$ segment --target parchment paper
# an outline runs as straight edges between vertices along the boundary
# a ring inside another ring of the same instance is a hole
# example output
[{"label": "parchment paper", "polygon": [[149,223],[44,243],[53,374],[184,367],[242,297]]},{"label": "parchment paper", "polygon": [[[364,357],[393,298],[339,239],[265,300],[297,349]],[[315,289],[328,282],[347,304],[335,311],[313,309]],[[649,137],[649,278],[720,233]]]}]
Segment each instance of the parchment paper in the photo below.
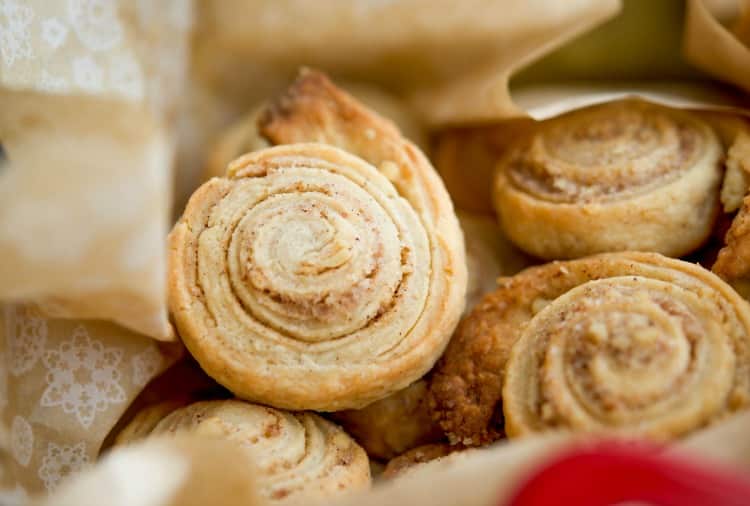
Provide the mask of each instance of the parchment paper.
[{"label": "parchment paper", "polygon": [[1,0],[0,5],[0,141],[8,158],[0,169],[0,249],[4,254],[0,269],[0,300],[42,302],[49,315],[112,320],[139,332],[165,341],[175,337],[165,314],[165,236],[168,230],[174,137],[169,126],[185,74],[187,40],[191,19],[191,0],[148,1],[134,0],[70,0],[62,3],[43,0]]},{"label": "parchment paper", "polygon": [[34,306],[8,306],[3,307],[0,316],[0,409],[2,423],[6,430],[5,446],[9,455],[2,467],[2,489],[24,496],[26,492],[51,491],[66,476],[94,463],[103,440],[131,402],[148,383],[183,354],[180,344],[163,344],[107,322],[46,318]]}]

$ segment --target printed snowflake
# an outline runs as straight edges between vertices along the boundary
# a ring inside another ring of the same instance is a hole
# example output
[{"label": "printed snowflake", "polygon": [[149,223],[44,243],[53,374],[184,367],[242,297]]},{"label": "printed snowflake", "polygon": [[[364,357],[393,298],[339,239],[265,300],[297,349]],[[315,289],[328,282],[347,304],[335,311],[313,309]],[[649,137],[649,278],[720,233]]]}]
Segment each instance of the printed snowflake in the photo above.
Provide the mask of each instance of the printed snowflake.
[{"label": "printed snowflake", "polygon": [[18,376],[32,369],[42,355],[47,338],[47,320],[36,311],[28,307],[7,307],[6,318],[7,331],[6,332],[9,357],[9,369],[14,376]]},{"label": "printed snowflake", "polygon": [[68,20],[82,44],[91,51],[106,51],[116,48],[121,43],[124,31],[119,19],[117,0],[67,0],[67,7]]},{"label": "printed snowflake", "polygon": [[83,326],[79,325],[74,331],[70,340],[62,342],[56,350],[47,350],[41,359],[48,370],[46,377],[47,386],[40,401],[40,405],[46,407],[60,406],[66,414],[74,414],[80,424],[85,428],[90,427],[97,413],[106,410],[110,404],[118,404],[126,401],[125,393],[120,384],[120,374],[118,368],[124,354],[121,349],[106,347],[98,340],[92,340]]},{"label": "printed snowflake", "polygon": [[11,426],[10,440],[11,452],[16,461],[24,467],[28,466],[32,456],[34,438],[32,429],[29,423],[23,418],[19,416],[15,416]]},{"label": "printed snowflake", "polygon": [[51,74],[47,69],[42,69],[41,77],[38,84],[41,90],[53,93],[61,93],[66,91],[69,89],[69,85],[65,78]]},{"label": "printed snowflake", "polygon": [[67,38],[68,32],[68,27],[59,20],[55,18],[46,19],[42,24],[42,38],[51,48],[56,50],[64,44]]},{"label": "printed snowflake", "polygon": [[87,92],[97,92],[103,90],[104,73],[94,59],[89,56],[75,58],[73,61],[73,78],[74,82],[78,87]]},{"label": "printed snowflake", "polygon": [[50,491],[55,488],[62,478],[72,473],[80,471],[89,461],[89,457],[86,453],[85,443],[81,442],[73,446],[59,445],[52,442],[48,443],[47,452],[42,461],[38,474],[44,483],[46,489]]},{"label": "printed snowflake", "polygon": [[31,37],[29,28],[34,17],[34,13],[31,7],[15,0],[0,0],[0,19],[5,21],[0,23],[0,53],[6,66],[10,67],[18,60],[25,59],[29,59],[33,57],[33,52],[30,41]]},{"label": "printed snowflake", "polygon": [[126,53],[112,59],[110,66],[110,76],[111,84],[115,91],[132,100],[137,100],[142,99],[145,92],[145,85],[141,68],[136,58],[132,54]]},{"label": "printed snowflake", "polygon": [[160,371],[163,362],[163,358],[158,348],[155,344],[149,344],[147,348],[132,357],[131,362],[132,362],[133,384],[139,387],[143,387]]}]

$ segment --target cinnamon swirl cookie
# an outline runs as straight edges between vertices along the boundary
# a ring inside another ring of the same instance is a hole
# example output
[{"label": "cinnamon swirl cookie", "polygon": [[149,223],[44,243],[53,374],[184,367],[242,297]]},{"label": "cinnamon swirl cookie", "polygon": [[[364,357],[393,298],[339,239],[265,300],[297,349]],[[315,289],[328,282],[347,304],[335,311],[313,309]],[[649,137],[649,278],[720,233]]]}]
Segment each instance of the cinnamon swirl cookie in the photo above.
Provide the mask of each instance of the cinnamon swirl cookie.
[{"label": "cinnamon swirl cookie", "polygon": [[[254,108],[230,126],[220,135],[212,149],[204,171],[204,179],[224,176],[229,163],[244,154],[271,146],[268,140],[264,138],[260,131],[258,122],[261,114],[268,107],[267,103]],[[406,137],[421,148],[427,144],[425,131],[407,105],[388,93],[374,86],[357,83],[345,83],[343,88],[361,102],[379,114],[388,118],[396,124]]]},{"label": "cinnamon swirl cookie", "polygon": [[304,498],[308,500],[336,495],[343,492],[366,489],[370,483],[369,462],[365,453],[345,432],[335,425],[312,413],[292,413],[236,400],[218,400],[197,402],[175,410],[152,426],[150,431],[140,431],[140,437],[189,433],[233,441],[248,450],[258,469],[257,484],[260,495],[270,500],[295,499]]},{"label": "cinnamon swirl cookie", "polygon": [[732,130],[732,141],[728,152],[726,164],[727,168],[724,185],[722,189],[722,200],[726,212],[739,211],[734,218],[730,227],[726,234],[724,247],[719,251],[718,256],[712,270],[729,283],[746,298],[750,298],[750,199],[747,195],[750,188],[750,127],[747,122],[743,122],[742,128]]},{"label": "cinnamon swirl cookie", "polygon": [[650,251],[676,257],[692,252],[708,238],[719,209],[719,191],[722,175],[722,145],[714,129],[697,114],[634,100],[624,100],[578,110],[538,124],[526,135],[514,141],[499,163],[495,181],[493,199],[502,227],[513,242],[532,255],[546,259],[576,258],[595,253],[631,250]]},{"label": "cinnamon swirl cookie", "polygon": [[362,407],[397,391],[422,377],[441,355],[463,309],[467,275],[463,239],[449,197],[426,157],[391,124],[360,105],[320,74],[306,70],[287,93],[272,103],[259,119],[260,132],[275,146],[240,157],[229,165],[226,177],[211,179],[195,192],[170,237],[169,303],[185,345],[207,373],[239,397],[282,408],[330,411]]},{"label": "cinnamon swirl cookie", "polygon": [[512,437],[553,429],[590,431],[613,430],[661,439],[677,438],[750,404],[750,305],[716,275],[696,265],[655,254],[630,252],[601,255],[531,268],[503,281],[497,291],[488,295],[462,323],[433,376],[430,397],[433,414],[453,441],[476,445],[491,442],[506,432]]}]

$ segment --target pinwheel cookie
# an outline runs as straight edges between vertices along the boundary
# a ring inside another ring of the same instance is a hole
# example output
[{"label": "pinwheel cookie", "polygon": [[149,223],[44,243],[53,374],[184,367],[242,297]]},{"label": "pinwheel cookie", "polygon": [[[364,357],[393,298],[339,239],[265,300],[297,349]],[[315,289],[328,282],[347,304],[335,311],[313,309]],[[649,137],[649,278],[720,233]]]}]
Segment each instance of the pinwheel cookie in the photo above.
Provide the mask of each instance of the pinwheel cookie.
[{"label": "pinwheel cookie", "polygon": [[[153,424],[155,411],[148,412],[142,417],[138,416],[131,422],[136,428],[126,427],[122,433],[130,435],[138,434],[138,438],[129,438],[128,442],[151,436],[188,433],[229,440],[247,449],[258,469],[257,484],[261,495],[271,500],[312,499],[332,496],[343,492],[366,489],[370,483],[369,463],[365,452],[339,427],[312,413],[292,413],[236,400],[200,401],[174,410]],[[141,421],[149,419],[150,430],[144,430],[145,426]]]},{"label": "pinwheel cookie", "polygon": [[453,442],[481,446],[502,436],[504,430],[511,437],[553,429],[584,431],[616,431],[666,440],[694,431],[750,403],[750,305],[717,276],[699,266],[652,253],[612,253],[531,268],[503,281],[497,291],[488,295],[462,323],[432,378],[430,397],[433,413]]},{"label": "pinwheel cookie", "polygon": [[[750,199],[747,195],[750,188],[750,126],[747,121],[743,121],[738,127],[736,120],[729,124],[731,130],[727,134],[730,146],[728,152],[726,164],[727,172],[722,190],[722,200],[725,211],[730,212],[739,210],[726,234],[724,247],[719,251],[718,258],[711,269],[717,274],[728,282],[741,294],[746,298],[750,298]],[[726,119],[722,124],[727,125]]]},{"label": "pinwheel cookie", "polygon": [[238,397],[282,408],[330,411],[362,407],[408,386],[426,373],[442,353],[462,311],[467,278],[462,235],[448,195],[426,157],[388,121],[374,114],[337,88],[321,74],[306,70],[285,94],[268,106],[259,119],[260,133],[274,146],[241,157],[230,164],[226,176],[209,180],[195,192],[170,237],[169,304],[182,339],[204,370]]},{"label": "pinwheel cookie", "polygon": [[[219,136],[211,150],[204,172],[204,179],[224,176],[229,163],[243,154],[269,147],[270,143],[260,132],[258,123],[261,115],[267,107],[265,103],[254,108],[230,126]],[[427,144],[425,132],[408,106],[400,101],[395,97],[376,87],[357,83],[345,83],[343,88],[361,102],[378,113],[392,120],[409,140],[421,147]]]},{"label": "pinwheel cookie", "polygon": [[513,242],[532,255],[549,260],[580,257],[595,253],[634,250],[656,252],[675,257],[684,255],[701,246],[710,234],[719,209],[719,194],[723,170],[721,164],[724,153],[720,140],[712,126],[698,114],[632,100],[625,100],[582,109],[535,125],[528,134],[514,140],[498,163],[493,199],[502,227]]}]

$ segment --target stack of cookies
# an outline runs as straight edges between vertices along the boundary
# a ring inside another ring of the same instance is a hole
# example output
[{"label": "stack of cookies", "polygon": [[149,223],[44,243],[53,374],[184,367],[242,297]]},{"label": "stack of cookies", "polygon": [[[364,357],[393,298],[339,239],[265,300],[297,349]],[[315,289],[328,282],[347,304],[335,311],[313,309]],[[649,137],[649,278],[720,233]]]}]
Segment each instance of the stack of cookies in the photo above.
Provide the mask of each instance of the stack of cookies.
[{"label": "stack of cookies", "polygon": [[[120,445],[157,434],[198,433],[235,441],[255,457],[262,494],[273,501],[329,496],[368,487],[373,469],[389,461],[384,476],[397,476],[414,464],[497,442],[549,430],[602,431],[667,440],[688,434],[750,404],[750,305],[740,296],[746,271],[744,197],[750,181],[747,125],[741,120],[672,109],[634,100],[603,104],[539,123],[528,121],[443,132],[434,139],[434,157],[449,189],[423,152],[396,126],[313,70],[305,70],[284,94],[256,107],[218,142],[207,172],[212,177],[195,191],[170,236],[169,305],[178,334],[201,369],[222,387],[223,395],[165,397],[135,413],[114,440]],[[373,108],[390,112],[405,130],[416,131],[406,118],[374,99]],[[454,210],[452,198],[475,211],[496,210],[496,217]],[[718,230],[736,214],[725,246]],[[732,285],[702,266],[681,259],[688,255],[713,268]]]}]

